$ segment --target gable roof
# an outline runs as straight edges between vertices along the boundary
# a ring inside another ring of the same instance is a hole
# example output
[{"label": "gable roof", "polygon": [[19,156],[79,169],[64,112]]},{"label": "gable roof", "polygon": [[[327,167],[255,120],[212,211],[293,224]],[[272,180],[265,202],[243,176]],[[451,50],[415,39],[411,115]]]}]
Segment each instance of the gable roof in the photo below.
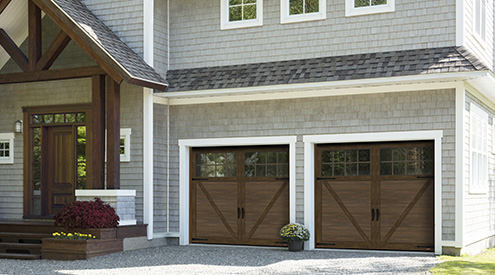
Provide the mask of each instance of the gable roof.
[{"label": "gable roof", "polygon": [[431,74],[453,72],[478,71],[489,70],[487,66],[464,47],[444,47],[442,48],[434,48],[361,54],[295,60],[216,67],[209,67],[167,71],[167,78],[169,82],[168,92],[251,87],[274,85],[362,79]]},{"label": "gable roof", "polygon": [[85,51],[117,82],[124,80],[130,83],[155,89],[163,90],[167,87],[167,83],[162,77],[100,20],[83,4],[78,0],[33,0],[45,13],[49,15],[56,24],[63,30]]}]

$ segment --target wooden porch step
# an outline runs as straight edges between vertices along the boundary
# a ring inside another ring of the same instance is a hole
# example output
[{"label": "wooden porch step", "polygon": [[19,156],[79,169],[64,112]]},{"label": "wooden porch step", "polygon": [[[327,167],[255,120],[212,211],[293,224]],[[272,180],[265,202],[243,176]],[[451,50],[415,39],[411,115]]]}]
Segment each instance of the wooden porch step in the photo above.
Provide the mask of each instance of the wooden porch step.
[{"label": "wooden porch step", "polygon": [[9,259],[28,260],[34,260],[41,259],[41,254],[29,254],[11,253],[0,253],[0,259]]},{"label": "wooden porch step", "polygon": [[42,246],[41,244],[23,243],[6,243],[2,242],[1,244],[0,242],[0,253],[15,254],[41,254],[41,250]]},{"label": "wooden porch step", "polygon": [[34,242],[41,243],[41,239],[50,237],[53,235],[46,233],[33,233],[13,232],[0,232],[0,244],[1,242],[12,243],[32,243]]}]

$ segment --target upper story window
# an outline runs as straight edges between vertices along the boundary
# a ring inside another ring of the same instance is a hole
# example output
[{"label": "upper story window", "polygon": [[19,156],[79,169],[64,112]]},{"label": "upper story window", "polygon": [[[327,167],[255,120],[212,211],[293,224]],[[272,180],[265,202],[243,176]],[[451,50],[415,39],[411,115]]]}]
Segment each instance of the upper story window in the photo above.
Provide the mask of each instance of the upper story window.
[{"label": "upper story window", "polygon": [[486,35],[487,7],[487,1],[489,0],[475,0],[474,11],[473,13],[474,17],[473,22],[474,20],[474,32],[475,36],[479,38],[481,41],[479,42],[486,42]]},{"label": "upper story window", "polygon": [[326,0],[281,0],[281,24],[308,21],[326,19]]},{"label": "upper story window", "polygon": [[14,162],[14,134],[12,133],[0,133],[0,164],[13,164]]},{"label": "upper story window", "polygon": [[262,26],[262,0],[221,0],[221,30],[228,29],[241,28],[258,26]]},{"label": "upper story window", "polygon": [[395,11],[395,0],[346,0],[346,16],[354,16],[379,13],[391,12]]},{"label": "upper story window", "polygon": [[469,192],[472,193],[486,193],[488,185],[488,135],[487,131],[488,125],[488,114],[479,107],[471,103],[470,108],[470,146],[471,156],[470,154],[471,162],[471,178]]}]

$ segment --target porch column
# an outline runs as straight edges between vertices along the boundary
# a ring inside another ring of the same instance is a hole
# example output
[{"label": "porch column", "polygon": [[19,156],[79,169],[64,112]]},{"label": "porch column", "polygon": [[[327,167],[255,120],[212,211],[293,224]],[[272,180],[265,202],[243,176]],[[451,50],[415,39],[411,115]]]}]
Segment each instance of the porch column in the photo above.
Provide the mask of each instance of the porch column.
[{"label": "porch column", "polygon": [[120,85],[110,78],[109,78],[107,82],[107,158],[107,189],[120,189]]},{"label": "porch column", "polygon": [[104,169],[105,161],[104,163],[105,155],[105,113],[105,75],[92,75],[92,125],[91,129],[92,133],[91,148],[92,159],[91,163],[92,165],[91,170],[91,189],[104,189]]}]

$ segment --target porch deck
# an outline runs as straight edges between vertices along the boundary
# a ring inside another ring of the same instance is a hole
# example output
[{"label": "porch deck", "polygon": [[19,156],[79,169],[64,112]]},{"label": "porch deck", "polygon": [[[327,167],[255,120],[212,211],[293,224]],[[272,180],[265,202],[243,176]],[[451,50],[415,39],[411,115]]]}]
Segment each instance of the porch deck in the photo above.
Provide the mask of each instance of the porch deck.
[{"label": "porch deck", "polygon": [[[65,230],[59,226],[55,226],[53,220],[0,220],[0,258],[19,259],[41,259],[41,253],[42,239],[51,237],[52,233]],[[117,238],[121,239],[146,236],[147,230],[147,224],[138,224],[136,225],[117,226]]]}]

